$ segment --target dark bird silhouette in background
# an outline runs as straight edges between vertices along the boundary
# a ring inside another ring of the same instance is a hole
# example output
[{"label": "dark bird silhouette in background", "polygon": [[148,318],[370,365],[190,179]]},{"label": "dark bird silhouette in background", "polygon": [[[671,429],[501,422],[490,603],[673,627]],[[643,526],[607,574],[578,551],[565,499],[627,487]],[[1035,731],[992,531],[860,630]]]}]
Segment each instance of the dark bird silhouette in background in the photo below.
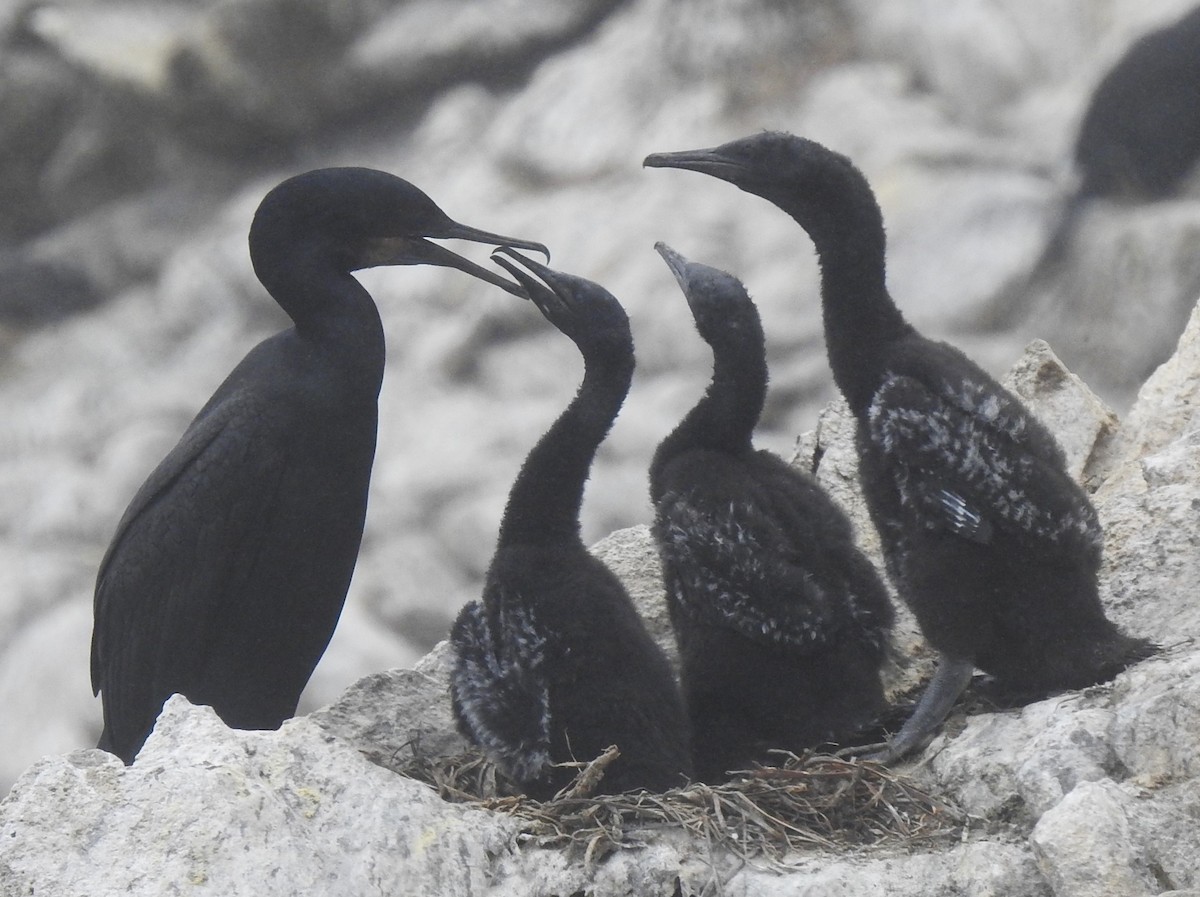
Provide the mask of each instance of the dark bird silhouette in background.
[{"label": "dark bird silhouette in background", "polygon": [[259,343],[228,376],[137,493],[120,522],[98,572],[90,669],[94,688],[103,698],[104,729],[98,746],[131,763],[171,693],[212,707],[228,725],[245,729],[274,729],[295,712],[296,704],[338,621],[359,549],[376,438],[377,404],[385,358],[383,329],[373,299],[349,272],[378,265],[430,264],[454,267],[522,296],[517,285],[425,239],[458,239],[545,251],[543,246],[454,223],[418,188],[390,174],[357,167],[311,171],[285,181],[268,193],[257,210],[249,235],[250,256],[257,276],[295,325]]},{"label": "dark bird silhouette in background", "polygon": [[1039,256],[1021,281],[1005,289],[994,301],[993,323],[999,326],[1012,325],[1028,313],[1037,287],[1058,271],[1081,216],[1094,199],[1141,202],[1165,199],[1175,194],[1200,157],[1200,6],[1171,24],[1139,37],[1096,85],[1079,125],[1073,152],[1078,182],[1063,202]]},{"label": "dark bird silhouette in background", "polygon": [[481,600],[464,606],[450,632],[456,659],[451,678],[452,704],[460,730],[531,796],[545,800],[573,780],[573,770],[552,764],[592,760],[613,744],[621,756],[608,768],[599,790],[609,793],[638,789],[661,791],[684,784],[691,771],[686,716],[669,662],[649,634],[618,577],[587,551],[580,537],[579,512],[592,461],[626,397],[634,368],[633,341],[625,312],[613,296],[592,282],[555,271],[512,252],[544,285],[500,256],[493,257],[518,278],[544,316],[579,347],[586,368],[578,394],[529,454],[511,490]]},{"label": "dark bird silhouette in background", "polygon": [[1096,86],[1080,125],[1073,155],[1082,178],[1078,193],[1084,197],[1126,197],[1157,200],[1171,195],[1200,159],[1200,6],[1175,22],[1138,38]]},{"label": "dark bird silhouette in background", "polygon": [[907,323],[886,290],[884,220],[867,181],[849,160],[812,141],[770,131],[705,150],[651,155],[644,164],[705,172],[771,202],[798,222],[814,242],[820,266],[825,337],[833,377],[854,415],[861,484],[871,516],[880,535],[890,576],[940,657],[937,670],[908,723],[877,758],[891,761],[920,746],[941,722],[977,667],[994,676],[1000,686],[1031,694],[1083,687],[1108,679],[1154,650],[1150,642],[1125,635],[1107,619],[1096,590],[1103,538],[1098,519],[1084,491],[1067,475],[1063,454],[1048,431],[1014,397],[953,346],[925,339]]},{"label": "dark bird silhouette in background", "polygon": [[650,494],[656,510],[653,532],[662,559],[669,611],[680,650],[684,696],[692,727],[696,777],[705,782],[723,781],[730,770],[746,769],[773,747],[799,752],[826,742],[841,743],[875,723],[887,706],[879,674],[894,613],[885,588],[871,563],[856,547],[850,521],[813,479],[766,450],[755,450],[751,440],[765,401],[768,376],[763,331],[757,310],[742,284],[724,271],[689,261],[660,242],[656,247],[681,285],[701,337],[713,348],[713,377],[705,395],[658,447],[650,468]]}]

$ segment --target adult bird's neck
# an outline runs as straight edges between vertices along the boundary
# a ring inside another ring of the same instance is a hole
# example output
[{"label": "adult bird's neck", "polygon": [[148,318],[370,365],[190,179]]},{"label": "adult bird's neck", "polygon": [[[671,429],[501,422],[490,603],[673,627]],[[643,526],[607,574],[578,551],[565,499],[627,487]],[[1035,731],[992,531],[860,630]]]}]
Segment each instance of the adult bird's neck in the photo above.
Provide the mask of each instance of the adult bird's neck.
[{"label": "adult bird's neck", "polygon": [[323,267],[297,265],[289,269],[286,277],[263,278],[264,285],[293,321],[297,335],[317,352],[322,354],[362,391],[371,390],[376,397],[381,387],[386,352],[381,318],[373,298],[352,274]]},{"label": "adult bird's neck", "polygon": [[585,375],[576,396],[530,452],[510,492],[499,535],[499,545],[581,543],[579,517],[585,485],[597,450],[611,428],[630,387],[633,370],[632,354],[620,360],[585,360]]},{"label": "adult bird's neck", "polygon": [[703,449],[735,455],[751,452],[753,433],[760,417],[765,399],[768,376],[766,361],[760,343],[758,347],[714,348],[713,377],[705,394],[656,450],[651,469],[651,499],[657,501],[664,490],[657,476],[670,460],[690,450]]}]

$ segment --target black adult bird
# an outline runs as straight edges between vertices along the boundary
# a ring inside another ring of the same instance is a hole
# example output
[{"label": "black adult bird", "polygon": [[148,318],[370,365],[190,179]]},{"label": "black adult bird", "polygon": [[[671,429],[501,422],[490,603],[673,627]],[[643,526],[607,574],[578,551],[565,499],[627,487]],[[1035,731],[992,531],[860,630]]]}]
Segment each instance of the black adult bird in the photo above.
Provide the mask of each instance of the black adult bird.
[{"label": "black adult bird", "polygon": [[1136,40],[1097,84],[1082,116],[1072,153],[1079,178],[1077,187],[1065,198],[1040,253],[1026,275],[1003,290],[993,301],[995,326],[1011,325],[1028,313],[1040,285],[1057,270],[1082,215],[1095,198],[1147,201],[1164,199],[1174,194],[1200,158],[1200,6],[1167,26],[1147,33]]},{"label": "black adult bird", "polygon": [[661,791],[683,784],[691,771],[686,717],[670,665],[645,628],[621,582],[582,544],[578,519],[585,484],[596,451],[610,429],[629,389],[634,365],[632,338],[626,313],[611,294],[587,280],[554,271],[513,253],[544,285],[499,256],[493,257],[516,276],[545,317],[576,344],[584,358],[585,374],[576,397],[529,454],[511,490],[481,600],[464,606],[450,633],[456,657],[451,682],[453,708],[462,733],[479,746],[530,795],[545,800],[573,779],[572,770],[551,764],[591,760],[615,743],[621,755],[607,770],[599,790],[610,793],[636,789]]},{"label": "black adult bird", "polygon": [[1109,678],[1153,650],[1149,642],[1124,635],[1106,618],[1096,590],[1103,532],[1086,494],[1066,473],[1063,454],[1048,431],[1010,394],[955,348],[923,338],[906,322],[886,290],[884,221],[867,181],[849,160],[814,142],[787,134],[763,133],[706,150],[651,155],[645,165],[700,171],[767,199],[795,219],[814,241],[820,263],[825,337],[834,379],[856,417],[860,478],[870,513],[881,537],[890,574],[941,660],[913,716],[879,758],[894,759],[919,746],[944,718],[977,666],[1009,688],[1036,693],[1086,686]]},{"label": "black adult bird", "polygon": [[813,479],[766,450],[755,450],[751,439],[764,403],[768,378],[763,331],[757,310],[740,281],[725,272],[689,261],[661,243],[656,246],[681,286],[701,337],[713,348],[714,370],[707,393],[657,448],[650,469],[650,494],[656,510],[653,532],[662,559],[670,616],[680,649],[683,689],[694,740],[693,758],[698,780],[716,783],[777,747],[799,752],[825,742],[842,742],[876,722],[886,704],[880,677],[885,642],[895,613],[874,567],[855,546],[851,523]]},{"label": "black adult bird", "polygon": [[224,381],[134,497],[98,570],[91,666],[93,688],[103,695],[104,729],[98,746],[131,763],[149,733],[166,698],[179,692],[195,703],[211,705],[230,727],[273,729],[294,713],[297,700],[336,627],[359,549],[376,438],[377,402],[384,365],[384,336],[375,302],[349,272],[378,265],[431,264],[454,267],[522,296],[518,286],[424,238],[457,239],[546,250],[540,245],[456,224],[416,187],[390,174],[362,168],[330,168],[295,176],[270,191],[257,210],[249,234],[250,255],[257,276],[295,325],[258,344]]},{"label": "black adult bird", "polygon": [[1200,158],[1200,6],[1167,26],[1147,33],[1134,42],[1095,88],[1081,122],[1074,150],[1075,160],[1082,176],[1080,196],[1126,196],[1153,199],[1169,196]]}]

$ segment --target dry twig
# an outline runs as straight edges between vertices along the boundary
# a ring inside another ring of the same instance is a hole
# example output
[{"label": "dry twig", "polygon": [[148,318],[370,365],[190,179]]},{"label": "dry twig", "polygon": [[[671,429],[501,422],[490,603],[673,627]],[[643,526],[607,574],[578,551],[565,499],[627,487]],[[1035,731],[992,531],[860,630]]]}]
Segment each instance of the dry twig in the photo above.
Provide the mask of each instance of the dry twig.
[{"label": "dry twig", "polygon": [[375,762],[435,787],[444,799],[511,814],[521,820],[525,835],[536,845],[578,851],[590,866],[616,849],[644,844],[656,829],[676,828],[699,840],[718,845],[744,861],[760,859],[782,864],[789,853],[816,848],[833,851],[876,845],[905,845],[958,837],[965,819],[955,807],[922,791],[914,782],[880,764],[815,754],[800,756],[782,753],[782,763],[739,772],[727,783],[715,787],[697,783],[661,794],[642,792],[589,796],[616,755],[613,747],[590,763],[582,763],[575,782],[550,801],[538,802],[517,794],[488,761],[475,752],[448,758],[424,758],[414,749],[410,760],[373,757]]}]

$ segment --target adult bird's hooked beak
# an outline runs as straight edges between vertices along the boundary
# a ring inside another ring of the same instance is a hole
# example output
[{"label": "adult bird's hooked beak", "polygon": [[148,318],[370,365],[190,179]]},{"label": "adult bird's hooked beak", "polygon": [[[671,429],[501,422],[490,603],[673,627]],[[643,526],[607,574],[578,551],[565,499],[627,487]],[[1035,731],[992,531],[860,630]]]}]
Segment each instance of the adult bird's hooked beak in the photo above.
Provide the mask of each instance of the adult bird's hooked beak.
[{"label": "adult bird's hooked beak", "polygon": [[511,246],[541,253],[549,260],[550,252],[544,244],[489,232],[450,221],[445,225],[420,236],[389,237],[376,239],[360,261],[359,268],[386,265],[425,264],[454,268],[499,287],[512,294],[524,297],[525,293],[520,286],[431,240],[456,239],[504,247]]}]

